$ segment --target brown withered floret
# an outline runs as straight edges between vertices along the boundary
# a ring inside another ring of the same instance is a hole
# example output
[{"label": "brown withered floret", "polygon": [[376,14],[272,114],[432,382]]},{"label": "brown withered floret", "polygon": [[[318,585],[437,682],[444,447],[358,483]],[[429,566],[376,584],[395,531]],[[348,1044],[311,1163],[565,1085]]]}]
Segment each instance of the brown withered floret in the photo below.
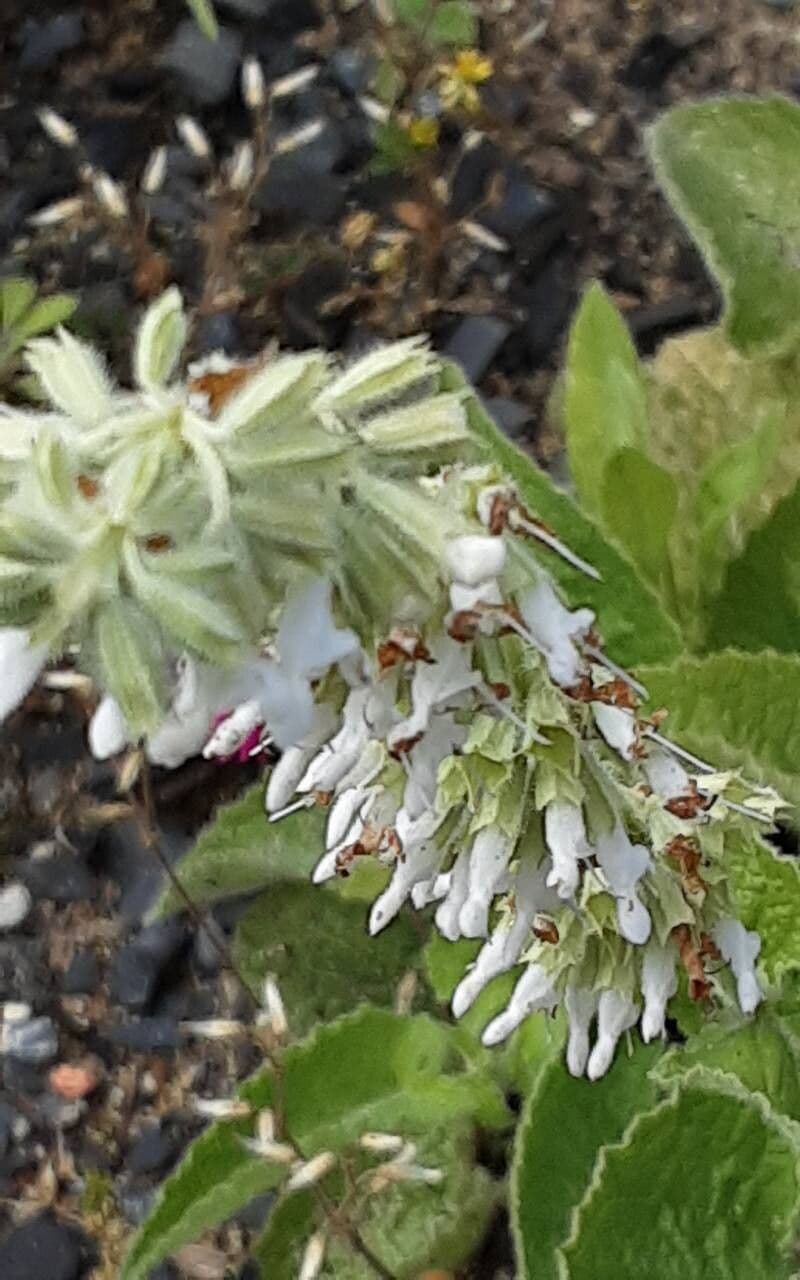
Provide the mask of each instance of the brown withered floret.
[{"label": "brown withered floret", "polygon": [[496,682],[490,682],[488,686],[498,700],[502,701],[510,697],[511,693],[510,686],[503,682],[498,681]]},{"label": "brown withered floret", "polygon": [[174,543],[170,535],[164,534],[157,534],[149,536],[145,539],[144,544],[145,549],[152,554],[160,554],[173,549]]},{"label": "brown withered floret", "polygon": [[678,948],[681,961],[689,979],[689,997],[694,1001],[700,1001],[709,998],[711,986],[706,976],[701,953],[693,939],[689,928],[685,923],[672,928],[671,935]]},{"label": "brown withered floret", "polygon": [[99,483],[89,476],[81,473],[77,478],[77,487],[83,497],[88,500],[93,500],[98,496],[100,488]]},{"label": "brown withered floret", "polygon": [[379,644],[377,648],[377,658],[380,671],[384,671],[407,661],[423,661],[429,663],[433,661],[430,653],[417,632],[410,628],[393,628],[387,640]]},{"label": "brown withered floret", "polygon": [[701,851],[693,840],[684,836],[676,836],[667,845],[665,851],[668,857],[674,860],[678,865],[681,875],[682,885],[685,891],[690,894],[704,893],[708,886],[698,871],[702,858]]},{"label": "brown withered floret", "polygon": [[366,826],[359,839],[338,853],[335,862],[336,874],[344,878],[349,877],[351,866],[358,858],[376,856],[386,859],[402,860],[404,856],[401,843],[393,827],[384,827]]},{"label": "brown withered floret", "polygon": [[502,533],[507,528],[510,510],[519,510],[519,505],[512,496],[504,492],[498,492],[493,498],[486,527],[489,533],[496,536]]},{"label": "brown withered floret", "polygon": [[555,923],[547,917],[538,915],[534,919],[532,927],[533,933],[539,940],[550,944],[555,945],[559,942],[560,937],[558,929]]},{"label": "brown withered floret", "polygon": [[696,818],[698,814],[708,809],[713,802],[712,798],[701,793],[695,784],[691,782],[689,791],[683,795],[671,798],[665,803],[664,808],[674,816],[682,820],[690,820]]},{"label": "brown withered floret", "polygon": [[215,418],[228,402],[257,371],[257,365],[240,365],[222,373],[209,372],[200,376],[189,383],[189,392],[202,394],[207,397],[210,415]]},{"label": "brown withered floret", "polygon": [[465,610],[451,614],[447,622],[447,632],[450,637],[460,643],[468,643],[475,639],[479,629],[481,618],[479,613],[475,610]]},{"label": "brown withered floret", "polygon": [[576,684],[565,689],[565,693],[574,700],[587,703],[598,702],[632,711],[637,709],[638,701],[634,692],[630,685],[619,677],[598,686],[594,686],[590,676],[585,673]]},{"label": "brown withered floret", "polygon": [[401,739],[393,743],[389,749],[389,754],[395,759],[399,759],[403,756],[411,752],[423,736],[423,732],[405,739]]},{"label": "brown withered floret", "polygon": [[706,931],[700,934],[700,954],[705,958],[713,962],[718,963],[723,960],[722,954],[713,939]]}]

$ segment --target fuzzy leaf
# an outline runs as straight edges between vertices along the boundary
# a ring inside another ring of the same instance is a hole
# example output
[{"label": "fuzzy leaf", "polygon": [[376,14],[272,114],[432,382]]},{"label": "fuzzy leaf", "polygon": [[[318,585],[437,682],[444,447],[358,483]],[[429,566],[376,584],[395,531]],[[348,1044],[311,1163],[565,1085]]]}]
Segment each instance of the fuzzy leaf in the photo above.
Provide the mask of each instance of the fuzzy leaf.
[{"label": "fuzzy leaf", "polygon": [[800,574],[798,570],[797,543],[800,524],[800,484],[792,493],[776,506],[768,520],[751,534],[741,554],[729,564],[721,592],[714,602],[708,622],[708,647],[715,649],[734,644],[752,652],[769,646],[788,653],[796,653],[800,644]]},{"label": "fuzzy leaf", "polygon": [[[555,1250],[568,1231],[572,1210],[586,1191],[599,1147],[619,1140],[633,1115],[655,1102],[655,1089],[647,1075],[661,1050],[656,1046],[637,1049],[632,1058],[619,1051],[609,1073],[596,1083],[570,1076],[560,1058],[546,1068],[528,1099],[517,1131],[511,1186],[511,1216],[520,1275],[539,1280],[559,1280]],[[610,1237],[605,1250],[613,1256]]]},{"label": "fuzzy leaf", "polygon": [[[631,564],[603,536],[598,529],[565,494],[559,492],[542,470],[501,434],[476,399],[472,397],[468,406],[470,424],[478,442],[489,456],[512,478],[524,503],[534,515],[541,519],[574,551],[595,566],[603,578],[598,582],[591,580],[544,547],[537,547],[537,554],[558,583],[572,606],[589,606],[596,610],[605,645],[616,660],[632,666],[642,662],[670,661],[682,650],[677,628],[662,609],[653,593],[639,578]],[[450,366],[444,379],[450,387],[463,385],[463,377]]]},{"label": "fuzzy leaf", "polygon": [[101,606],[97,611],[94,627],[94,647],[102,678],[102,687],[113,695],[133,733],[139,734],[154,730],[165,715],[166,701],[163,674],[163,656],[157,629],[135,603],[117,598]]},{"label": "fuzzy leaf", "polygon": [[55,294],[40,300],[28,310],[26,314],[15,323],[15,338],[17,342],[22,343],[53,329],[69,320],[77,308],[77,300],[66,294]]},{"label": "fuzzy leaf", "polygon": [[4,331],[9,331],[17,326],[19,322],[32,305],[36,296],[36,287],[33,281],[26,277],[13,277],[3,280],[0,284],[0,323]]},{"label": "fuzzy leaf", "polygon": [[478,24],[472,5],[466,0],[439,0],[425,28],[424,39],[430,45],[465,47],[475,45],[478,35]]},{"label": "fuzzy leaf", "polygon": [[[241,1137],[252,1133],[252,1122],[245,1119],[214,1124],[192,1144],[187,1155],[174,1173],[162,1186],[153,1209],[135,1237],[122,1269],[120,1280],[146,1280],[159,1262],[245,1207],[252,1199],[278,1185],[285,1176],[285,1167],[268,1164],[263,1158],[251,1154],[242,1144]],[[241,1090],[256,1107],[268,1105],[272,1098],[272,1080],[265,1075]]]},{"label": "fuzzy leaf", "polygon": [[178,289],[173,287],[166,291],[145,313],[136,342],[135,355],[135,374],[138,385],[148,390],[153,390],[165,386],[175,369],[186,341],[187,325],[181,295]]},{"label": "fuzzy leaf", "polygon": [[179,642],[190,647],[205,657],[224,663],[235,657],[245,636],[241,623],[231,608],[212,598],[208,592],[182,582],[173,575],[162,575],[159,571],[146,569],[137,550],[130,545],[125,548],[125,569],[132,590],[142,603],[160,622],[166,631]]},{"label": "fuzzy leaf", "polygon": [[503,1127],[510,1120],[501,1092],[484,1073],[473,1069],[470,1060],[461,1048],[457,1031],[423,1015],[400,1018],[388,1012],[367,1007],[319,1029],[304,1045],[293,1048],[286,1054],[284,1082],[285,1112],[288,1130],[303,1140],[305,1152],[342,1148],[368,1130],[399,1132],[412,1137],[426,1132],[434,1125],[470,1118],[488,1127]]},{"label": "fuzzy leaf", "polygon": [[757,1275],[777,1280],[791,1273],[786,1254],[798,1199],[797,1149],[767,1110],[742,1089],[730,1094],[685,1087],[652,1111],[635,1117],[620,1145],[608,1147],[601,1153],[589,1191],[574,1219],[572,1235],[563,1249],[564,1276],[572,1280],[619,1280],[619,1276],[657,1276],[659,1280],[750,1280]]},{"label": "fuzzy leaf", "polygon": [[[323,848],[325,816],[320,810],[301,811],[276,823],[268,824],[264,811],[263,784],[257,783],[235,802],[220,808],[212,821],[200,834],[195,844],[178,865],[177,871],[184,887],[198,905],[204,905],[231,896],[256,892],[275,882],[307,879]],[[163,918],[181,909],[183,905],[172,890],[167,889],[153,909],[152,918]]]},{"label": "fuzzy leaf", "polygon": [[691,1037],[684,1046],[674,1048],[662,1057],[652,1072],[656,1080],[667,1085],[683,1076],[695,1066],[702,1066],[704,1071],[732,1077],[752,1093],[760,1093],[776,1112],[800,1123],[800,1062],[794,1040],[784,1029],[779,1018],[762,1007],[753,1020],[737,1026],[707,1024],[702,1033]]},{"label": "fuzzy leaf", "polygon": [[726,324],[732,343],[747,353],[789,351],[796,341],[800,325],[800,227],[796,216],[800,190],[796,157],[800,146],[800,107],[783,98],[777,96],[766,100],[724,99],[675,108],[664,115],[649,131],[649,143],[660,181],[720,281],[726,298]]},{"label": "fuzzy leaf", "polygon": [[604,527],[617,540],[639,569],[645,580],[661,593],[669,589],[669,536],[678,510],[678,488],[672,476],[638,449],[627,447],[612,455],[605,468],[601,503]]},{"label": "fuzzy leaf", "polygon": [[800,968],[800,931],[796,925],[800,915],[800,871],[796,858],[782,856],[754,836],[732,843],[727,856],[738,915],[747,928],[758,932],[761,939],[759,966],[769,982],[778,981],[786,971]]},{"label": "fuzzy leaf", "polygon": [[570,467],[583,504],[590,513],[598,516],[603,509],[603,489],[607,464],[620,449],[639,449],[646,439],[646,393],[635,349],[626,325],[613,303],[600,285],[595,284],[586,293],[573,322],[567,354],[564,396],[564,411]]},{"label": "fuzzy leaf", "polygon": [[278,884],[257,900],[238,924],[234,949],[239,967],[254,988],[259,989],[268,971],[278,978],[291,1021],[293,1035],[304,1035],[317,1020],[327,1022],[365,1002],[384,1008],[392,1006],[398,982],[407,971],[418,966],[420,937],[406,916],[399,917],[392,927],[373,939],[365,932],[365,909],[362,903],[343,900],[334,889],[322,889],[310,884]]},{"label": "fuzzy leaf", "polygon": [[729,651],[702,658],[683,657],[670,666],[641,668],[641,677],[649,692],[649,707],[670,710],[661,732],[716,767],[739,769],[745,777],[774,787],[792,803],[800,799],[800,658],[768,652],[752,655]]}]

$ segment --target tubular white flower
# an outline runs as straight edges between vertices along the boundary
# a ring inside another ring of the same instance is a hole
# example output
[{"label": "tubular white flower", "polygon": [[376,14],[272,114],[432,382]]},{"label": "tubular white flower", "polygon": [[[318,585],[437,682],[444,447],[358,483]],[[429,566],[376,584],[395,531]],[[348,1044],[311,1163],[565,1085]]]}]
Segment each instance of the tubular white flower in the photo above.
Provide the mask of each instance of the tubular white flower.
[{"label": "tubular white flower", "polygon": [[320,1275],[325,1258],[327,1243],[326,1233],[320,1229],[310,1237],[305,1247],[302,1257],[297,1280],[315,1280]]},{"label": "tubular white flower", "polygon": [[516,1029],[529,1014],[539,1009],[553,1010],[559,1002],[559,997],[552,985],[549,974],[539,965],[534,963],[528,967],[517,982],[506,1010],[492,1020],[484,1030],[481,1041],[487,1046],[493,1046],[503,1041]]},{"label": "tubular white flower", "polygon": [[412,822],[402,809],[398,812],[395,828],[402,847],[402,857],[396,864],[390,883],[373,904],[369,918],[369,931],[371,935],[377,934],[393,920],[417,883],[428,880],[438,867],[442,854],[432,839],[441,820],[436,814],[428,813]]},{"label": "tubular white flower", "polygon": [[545,838],[552,857],[552,868],[547,877],[548,886],[555,888],[560,898],[565,900],[573,897],[578,887],[580,879],[580,863],[592,856],[593,851],[587,838],[582,808],[578,805],[563,801],[553,801],[545,808]]},{"label": "tubular white flower", "polygon": [[461,938],[460,916],[467,899],[469,883],[470,849],[461,849],[451,870],[451,877],[447,893],[435,912],[435,924],[440,933],[449,941],[454,942]]},{"label": "tubular white flower", "polygon": [[612,989],[602,992],[599,999],[596,1043],[590,1054],[587,1067],[587,1075],[590,1080],[594,1081],[606,1074],[612,1062],[618,1042],[623,1033],[636,1023],[638,1016],[638,1006],[631,997]]},{"label": "tubular white flower", "polygon": [[203,748],[203,757],[209,759],[231,756],[240,748],[254,730],[263,723],[260,704],[257,699],[250,699],[240,705],[220,722]]},{"label": "tubular white flower", "polygon": [[581,609],[571,612],[564,606],[550,582],[542,577],[534,587],[520,595],[518,601],[521,615],[533,638],[544,652],[551,677],[559,686],[568,687],[577,682],[582,672],[584,664],[575,642],[583,638],[595,622],[594,613],[588,609]]},{"label": "tubular white flower", "polygon": [[653,942],[646,949],[642,966],[641,988],[644,1001],[644,1009],[641,1021],[641,1032],[643,1040],[648,1043],[664,1034],[666,1010],[669,1000],[677,991],[678,984],[675,948],[669,945],[663,946]]},{"label": "tubular white flower", "polygon": [[598,1009],[600,994],[596,991],[570,984],[565,989],[564,1000],[569,1030],[566,1057],[568,1069],[573,1076],[580,1077],[585,1072],[590,1052],[590,1039],[589,1034],[592,1021]]},{"label": "tubular white flower", "polygon": [[521,867],[514,882],[514,911],[510,919],[501,920],[488,941],[480,951],[472,967],[457,986],[452,998],[452,1013],[459,1019],[472,1005],[486,985],[495,977],[511,968],[517,961],[530,936],[531,925],[537,912],[560,904],[555,894],[545,886],[547,867],[526,862]]},{"label": "tubular white flower", "polygon": [[408,756],[408,778],[403,797],[403,807],[412,819],[419,817],[433,805],[435,799],[438,767],[443,761],[465,742],[469,727],[457,723],[453,714],[439,713],[432,716],[429,727],[423,738],[412,749]]},{"label": "tubular white flower", "polygon": [[506,550],[502,537],[485,536],[468,534],[459,537],[450,542],[446,548],[446,556],[447,566],[454,580],[466,586],[475,587],[488,580],[498,578],[502,572],[505,564]]},{"label": "tubular white flower", "polygon": [[47,650],[45,646],[32,645],[27,631],[22,628],[0,628],[0,722],[6,718],[22,701],[32,688],[44,665],[47,657]]},{"label": "tubular white flower", "polygon": [[594,719],[600,733],[609,746],[620,754],[624,760],[629,761],[633,759],[637,741],[636,719],[631,712],[623,708],[599,702],[592,702],[591,706]]},{"label": "tubular white flower", "polygon": [[723,957],[730,965],[737,982],[737,996],[743,1013],[751,1015],[761,1001],[763,994],[755,973],[755,963],[761,948],[761,937],[754,931],[747,931],[741,922],[730,916],[719,921],[712,930],[712,936]]},{"label": "tubular white flower", "polygon": [[106,760],[120,753],[130,742],[130,731],[128,725],[116,699],[107,694],[101,700],[91,719],[88,732],[89,749],[96,760]]},{"label": "tubular white flower", "polygon": [[467,894],[459,915],[459,927],[461,935],[468,938],[485,937],[488,931],[489,908],[503,878],[515,846],[515,839],[507,835],[498,828],[488,827],[477,833],[469,855]]},{"label": "tubular white flower", "polygon": [[655,794],[665,799],[687,794],[690,789],[690,775],[672,754],[660,747],[655,746],[650,748],[647,756],[643,761],[643,769],[648,783]]},{"label": "tubular white flower", "polygon": [[472,669],[469,649],[444,635],[430,646],[431,662],[417,662],[411,686],[412,714],[393,728],[388,738],[390,747],[416,737],[427,729],[434,709],[448,706],[461,695],[480,684],[480,674]]},{"label": "tubular white flower", "polygon": [[637,894],[637,885],[652,863],[650,854],[644,846],[632,844],[622,824],[618,824],[611,833],[604,833],[596,838],[597,860],[617,901],[617,916],[620,933],[627,941],[642,946],[649,938],[652,926],[649,913]]},{"label": "tubular white flower", "polygon": [[[474,586],[467,586],[459,582],[452,582],[449,588],[449,595],[451,608],[455,613],[469,612],[484,606],[496,607],[502,605],[503,601],[502,591],[496,579],[489,579]],[[485,619],[487,630],[494,629],[495,623],[493,619]]]}]

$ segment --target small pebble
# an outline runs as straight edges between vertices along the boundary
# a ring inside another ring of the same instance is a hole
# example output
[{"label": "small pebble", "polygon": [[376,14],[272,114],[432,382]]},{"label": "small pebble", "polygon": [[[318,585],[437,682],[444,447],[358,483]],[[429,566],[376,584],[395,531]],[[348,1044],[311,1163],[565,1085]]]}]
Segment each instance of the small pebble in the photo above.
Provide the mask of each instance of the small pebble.
[{"label": "small pebble", "polygon": [[9,931],[18,927],[27,918],[32,906],[32,895],[26,886],[19,882],[12,882],[0,889],[0,931]]},{"label": "small pebble", "polygon": [[51,1070],[48,1077],[51,1089],[61,1097],[69,1101],[75,1101],[85,1098],[97,1088],[103,1077],[102,1065],[97,1058],[87,1058],[84,1062],[76,1064],[60,1064]]},{"label": "small pebble", "polygon": [[57,1056],[59,1044],[57,1027],[49,1017],[37,1017],[24,1022],[11,1022],[5,1021],[2,1027],[2,1038],[0,1045],[2,1052],[25,1063],[35,1064],[50,1061]]},{"label": "small pebble", "polygon": [[75,1230],[60,1223],[47,1211],[12,1230],[0,1247],[0,1275],[6,1280],[76,1280],[83,1271],[83,1241]]}]

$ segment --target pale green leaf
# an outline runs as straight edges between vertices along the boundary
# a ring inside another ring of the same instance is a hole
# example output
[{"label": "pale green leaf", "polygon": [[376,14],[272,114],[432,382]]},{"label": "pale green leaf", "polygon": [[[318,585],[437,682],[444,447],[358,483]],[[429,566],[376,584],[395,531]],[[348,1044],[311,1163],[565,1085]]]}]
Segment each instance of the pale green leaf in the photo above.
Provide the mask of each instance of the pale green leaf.
[{"label": "pale green leaf", "polygon": [[259,989],[267,972],[278,977],[294,1036],[304,1035],[316,1021],[329,1021],[365,1002],[385,1009],[393,1005],[398,983],[405,973],[418,967],[421,937],[407,916],[401,916],[386,930],[373,939],[365,929],[365,906],[359,902],[343,900],[335,890],[308,884],[280,884],[270,889],[252,905],[237,927],[234,950],[237,963],[252,988]]},{"label": "pale green leaf", "polygon": [[[630,562],[608,542],[594,525],[530,458],[520,452],[496,427],[476,399],[472,398],[468,405],[470,424],[477,440],[490,458],[510,476],[531,513],[545,522],[572,550],[592,564],[603,576],[598,583],[569,565],[556,554],[537,544],[537,554],[558,583],[572,606],[589,606],[597,611],[599,628],[608,651],[619,662],[633,666],[638,663],[669,661],[681,652],[681,643],[677,628],[662,609],[653,593],[639,578]],[[464,385],[460,372],[451,367],[446,371],[445,382],[449,387]]]},{"label": "pale green leaf", "polygon": [[180,291],[174,287],[167,290],[145,313],[137,337],[134,357],[136,382],[143,389],[152,390],[164,387],[175,370],[186,340],[187,324]]},{"label": "pale green leaf", "polygon": [[77,307],[77,300],[66,294],[56,294],[38,301],[15,325],[15,339],[21,343],[55,328],[70,319]]},{"label": "pale green leaf", "polygon": [[782,97],[761,100],[729,98],[673,108],[650,129],[649,141],[657,172],[665,191],[707,258],[725,293],[727,330],[734,344],[746,352],[787,351],[795,345],[800,327],[800,226],[797,215],[800,193],[797,157],[800,146],[800,107]]},{"label": "pale green leaf", "polygon": [[476,44],[478,36],[478,24],[472,4],[467,0],[441,0],[436,4],[431,16],[424,29],[424,40],[431,45],[468,47]]},{"label": "pale green leaf", "polygon": [[653,708],[668,708],[669,714],[661,729],[664,734],[716,767],[740,769],[746,778],[775,787],[790,803],[800,801],[800,658],[768,652],[753,655],[728,651],[702,658],[683,657],[669,666],[641,668],[641,678],[649,692],[649,705]]},{"label": "pale green leaf", "polygon": [[590,514],[599,515],[603,508],[603,489],[607,464],[618,451],[625,448],[638,449],[645,443],[647,427],[645,387],[634,346],[624,321],[603,288],[596,283],[586,293],[573,321],[567,353],[563,405],[570,467],[581,501]]},{"label": "pale green leaf", "polygon": [[671,595],[671,576],[669,538],[678,511],[678,488],[672,476],[638,449],[627,446],[612,456],[605,466],[601,503],[603,523],[606,529],[621,545],[647,581],[669,600]]},{"label": "pale green leaf", "polygon": [[797,1152],[791,1140],[765,1108],[743,1090],[731,1094],[686,1087],[649,1112],[635,1117],[621,1144],[605,1148],[597,1164],[591,1186],[574,1219],[571,1237],[563,1249],[563,1276],[569,1280],[618,1280],[622,1277],[652,1276],[662,1280],[754,1280],[754,1276],[780,1280],[789,1276],[791,1268],[786,1256],[798,1201]]},{"label": "pale green leaf", "polygon": [[[273,883],[292,880],[307,880],[323,849],[325,813],[318,809],[301,811],[275,823],[268,823],[265,813],[263,783],[257,783],[234,803],[221,807],[211,822],[200,834],[195,844],[178,865],[177,872],[186,891],[199,906],[228,897],[258,891]],[[183,902],[168,888],[153,909],[152,916],[159,919],[183,908]]]},{"label": "pale green leaf", "polygon": [[0,323],[3,330],[7,332],[16,326],[34,302],[36,295],[36,287],[33,281],[26,277],[10,277],[0,282]]},{"label": "pale green leaf", "polygon": [[131,730],[136,735],[154,730],[165,716],[166,694],[164,683],[164,657],[157,628],[133,602],[119,598],[107,602],[98,608],[94,624],[94,649],[102,680],[102,687],[116,699]]},{"label": "pale green leaf", "polygon": [[[655,1089],[647,1074],[661,1050],[656,1046],[638,1047],[632,1057],[619,1050],[608,1074],[595,1083],[569,1075],[562,1059],[555,1060],[546,1068],[528,1099],[517,1132],[510,1194],[512,1223],[520,1275],[535,1280],[559,1280],[555,1251],[568,1232],[573,1207],[579,1202],[589,1184],[597,1153],[603,1144],[619,1141],[632,1116],[655,1103]],[[614,1255],[616,1243],[608,1239],[605,1251]],[[621,1271],[616,1280],[629,1279]],[[632,1271],[631,1280],[641,1273]]]}]

